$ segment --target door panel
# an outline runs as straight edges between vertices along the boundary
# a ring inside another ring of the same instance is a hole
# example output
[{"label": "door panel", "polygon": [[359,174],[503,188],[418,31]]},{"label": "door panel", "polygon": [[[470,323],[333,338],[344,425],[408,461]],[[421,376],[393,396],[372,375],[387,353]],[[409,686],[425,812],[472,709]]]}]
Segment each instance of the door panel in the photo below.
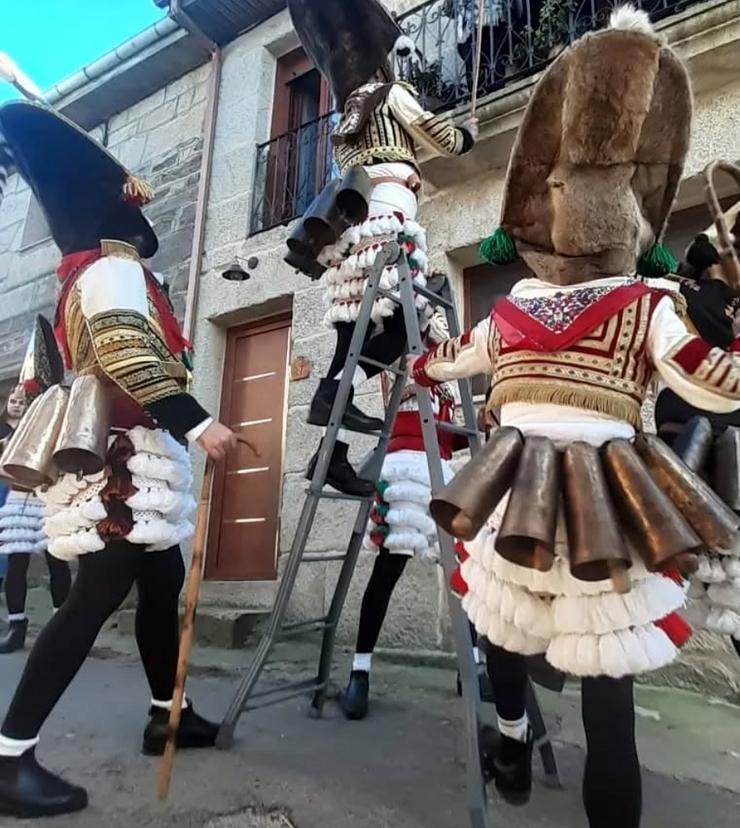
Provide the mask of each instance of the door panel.
[{"label": "door panel", "polygon": [[258,457],[248,446],[240,445],[218,469],[214,481],[205,578],[212,580],[273,580],[277,574],[277,551],[282,480],[282,462],[288,355],[290,340],[290,318],[281,317],[259,325],[236,328],[228,331],[222,399],[221,419],[236,432],[248,438],[258,451]]}]

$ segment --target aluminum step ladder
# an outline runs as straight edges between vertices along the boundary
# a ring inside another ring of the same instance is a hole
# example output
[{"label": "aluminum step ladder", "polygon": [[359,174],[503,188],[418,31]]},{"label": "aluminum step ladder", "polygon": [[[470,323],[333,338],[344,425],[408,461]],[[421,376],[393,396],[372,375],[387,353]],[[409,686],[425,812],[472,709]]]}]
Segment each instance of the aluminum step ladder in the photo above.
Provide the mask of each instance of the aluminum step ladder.
[{"label": "aluminum step ladder", "polygon": [[[268,626],[221,725],[216,744],[225,749],[233,744],[235,730],[242,714],[306,695],[310,700],[309,714],[319,718],[331,693],[331,674],[337,629],[366,532],[375,497],[359,497],[328,490],[325,482],[332,454],[350,396],[355,368],[360,364],[370,364],[392,374],[394,379],[383,427],[377,446],[361,470],[362,477],[378,482],[387,451],[391,430],[407,379],[407,367],[383,365],[360,355],[376,298],[384,297],[402,305],[408,341],[407,353],[420,354],[424,352],[416,302],[419,294],[445,310],[451,337],[461,334],[456,309],[447,279],[438,294],[413,282],[405,254],[396,242],[390,242],[379,253],[370,274],[328,426],[281,580]],[[467,803],[473,828],[488,828],[492,826],[481,765],[481,734],[495,719],[495,712],[481,702],[478,667],[475,662],[469,624],[459,601],[450,594],[450,610],[462,687],[465,714]],[[417,396],[433,492],[445,486],[436,428],[466,436],[472,453],[478,450],[480,443],[471,388],[468,380],[458,383],[464,425],[435,423],[431,395],[426,389],[418,389]],[[285,617],[301,564],[343,562],[327,615],[299,622],[285,623]],[[312,632],[322,632],[321,650],[316,674],[300,680],[262,688],[257,686],[277,642]],[[344,554],[309,553],[305,551],[321,500],[355,501],[359,509],[348,545]],[[549,784],[560,786],[557,763],[532,686],[528,691],[527,705]],[[439,531],[440,560],[448,583],[456,564],[453,538]],[[399,297],[380,288],[380,279],[386,265],[397,264],[399,275]]]}]

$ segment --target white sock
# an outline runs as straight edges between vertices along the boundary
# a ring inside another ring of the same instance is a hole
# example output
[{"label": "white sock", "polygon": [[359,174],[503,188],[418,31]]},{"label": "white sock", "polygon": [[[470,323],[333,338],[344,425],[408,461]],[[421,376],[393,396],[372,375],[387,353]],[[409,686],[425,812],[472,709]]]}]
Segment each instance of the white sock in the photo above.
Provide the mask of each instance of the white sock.
[{"label": "white sock", "polygon": [[[355,390],[357,390],[367,381],[368,377],[364,369],[359,364],[355,370],[353,377],[352,384]],[[340,371],[340,372],[335,379],[340,382],[344,371]]]},{"label": "white sock", "polygon": [[17,613],[13,614],[8,614],[7,618],[8,622],[20,622],[26,620],[26,616],[25,613]]},{"label": "white sock", "polygon": [[365,672],[369,673],[371,669],[372,657],[372,653],[355,653],[353,661],[352,670],[357,671]]},{"label": "white sock", "polygon": [[[171,711],[172,707],[172,700],[166,701],[161,701],[151,698],[151,706],[155,708]],[[189,707],[190,703],[187,697],[183,697],[182,708],[183,710]]]},{"label": "white sock", "polygon": [[0,734],[0,757],[17,758],[30,749],[34,747],[38,744],[39,740],[38,736],[32,739],[22,740],[12,739]]},{"label": "white sock", "polygon": [[520,719],[511,721],[498,717],[498,725],[499,731],[502,735],[517,741],[522,742],[526,742],[529,726],[529,721],[526,712]]}]

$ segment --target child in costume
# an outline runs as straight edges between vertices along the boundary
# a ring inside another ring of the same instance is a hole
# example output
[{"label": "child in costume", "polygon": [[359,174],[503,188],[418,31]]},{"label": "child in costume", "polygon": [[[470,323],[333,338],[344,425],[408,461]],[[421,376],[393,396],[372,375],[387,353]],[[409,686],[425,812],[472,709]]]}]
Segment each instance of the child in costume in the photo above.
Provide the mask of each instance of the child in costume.
[{"label": "child in costume", "polygon": [[583,719],[588,744],[583,799],[591,828],[637,828],[641,819],[641,776],[635,741],[633,677],[670,664],[691,632],[675,612],[685,603],[682,573],[695,571],[699,553],[736,550],[740,521],[657,437],[640,434],[641,407],[654,372],[670,387],[697,406],[724,412],[740,409],[740,357],[713,347],[686,329],[670,293],[652,288],[636,276],[639,261],[645,275],[659,276],[668,259],[658,246],[675,198],[689,144],[692,96],[686,69],[652,28],[646,14],[625,6],[613,14],[609,30],[581,38],[555,61],[535,87],[510,161],[501,229],[482,247],[491,260],[502,263],[520,255],[533,271],[472,331],[440,345],[413,365],[416,384],[433,384],[481,374],[492,375],[491,407],[500,407],[501,426],[474,459],[432,503],[432,515],[445,530],[470,542],[461,572],[468,589],[462,604],[480,634],[489,640],[487,658],[502,738],[490,762],[498,791],[514,805],[528,801],[531,789],[532,733],[525,712],[526,656],[543,653],[553,667],[581,678]]}]

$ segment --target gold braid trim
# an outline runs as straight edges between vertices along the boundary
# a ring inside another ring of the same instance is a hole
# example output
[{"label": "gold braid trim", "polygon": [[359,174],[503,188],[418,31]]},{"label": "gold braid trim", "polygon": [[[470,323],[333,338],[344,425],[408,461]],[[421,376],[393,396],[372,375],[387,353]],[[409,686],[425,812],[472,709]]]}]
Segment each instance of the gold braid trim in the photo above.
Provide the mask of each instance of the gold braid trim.
[{"label": "gold braid trim", "polygon": [[517,381],[508,381],[495,385],[489,403],[489,408],[495,408],[508,403],[529,403],[552,404],[574,407],[596,412],[617,420],[625,421],[636,428],[641,428],[641,406],[625,394],[604,389],[593,389],[571,385],[566,382],[544,382],[533,379]]}]

